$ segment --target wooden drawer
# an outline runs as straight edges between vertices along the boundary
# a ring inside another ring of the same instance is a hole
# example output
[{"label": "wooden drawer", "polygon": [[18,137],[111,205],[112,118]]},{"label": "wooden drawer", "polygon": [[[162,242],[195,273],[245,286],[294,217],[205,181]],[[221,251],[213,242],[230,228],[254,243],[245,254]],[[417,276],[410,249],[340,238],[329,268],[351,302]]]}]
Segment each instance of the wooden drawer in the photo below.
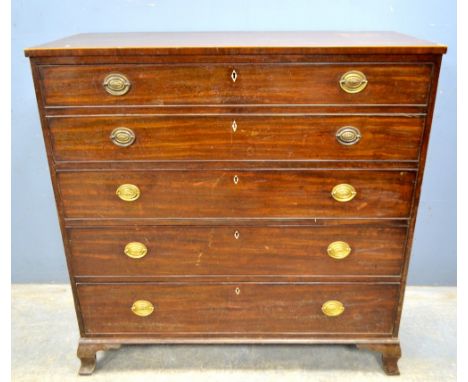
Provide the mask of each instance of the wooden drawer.
[{"label": "wooden drawer", "polygon": [[[59,161],[165,160],[269,160],[417,160],[424,121],[423,117],[381,116],[285,116],[258,115],[174,116],[132,116],[70,117],[50,118],[48,124],[50,129],[55,159]],[[352,127],[359,140],[353,144],[340,143],[337,137],[347,127]],[[125,143],[124,139],[113,142],[110,137],[122,126],[132,131],[122,130],[122,134],[131,141]],[[131,143],[124,147],[118,145]]]},{"label": "wooden drawer", "polygon": [[[105,228],[69,230],[69,243],[72,255],[72,267],[76,276],[142,276],[205,275],[209,276],[256,275],[332,276],[375,275],[398,276],[401,271],[407,227],[361,226],[344,224],[340,226],[322,227],[313,226],[221,227],[161,226],[119,229]],[[330,244],[338,241],[346,242],[352,250],[350,254],[345,250],[327,251]],[[139,243],[133,249],[131,243]]]},{"label": "wooden drawer", "polygon": [[[384,104],[398,104],[427,105],[432,69],[432,64],[366,64],[349,62],[342,64],[315,63],[247,64],[218,64],[122,65],[47,65],[38,67],[42,81],[43,99],[46,106],[126,105],[149,105],[262,104],[268,105],[283,104]],[[343,75],[350,71],[359,71],[364,74],[368,82],[364,90],[359,93],[348,93],[341,89],[339,82]],[[107,76],[113,73],[124,74],[130,85],[128,92],[123,95],[111,95],[105,89],[103,84]],[[232,79],[233,69],[236,73],[236,81]]]},{"label": "wooden drawer", "polygon": [[[409,215],[415,177],[415,173],[407,171],[333,170],[203,170],[127,171],[66,171],[57,173],[65,218],[227,218],[231,217],[260,218],[379,217],[407,218]],[[350,202],[337,202],[330,194],[337,184],[348,184],[353,186],[357,194]],[[140,195],[136,201],[123,201],[116,194],[116,190],[123,184],[137,185]]]},{"label": "wooden drawer", "polygon": [[[393,327],[393,321],[398,301],[399,284],[309,284],[257,283],[219,283],[209,284],[162,283],[158,284],[77,284],[78,296],[86,334],[140,334],[144,333],[189,334],[211,333],[216,334],[224,333],[232,335],[289,333],[320,334],[330,334],[349,333],[365,335],[370,334],[391,334]],[[322,311],[322,305],[329,300],[338,300],[344,305],[343,314],[334,317],[326,316]],[[145,317],[135,315],[131,309],[134,302],[139,300],[149,301],[154,307],[153,313]]]}]

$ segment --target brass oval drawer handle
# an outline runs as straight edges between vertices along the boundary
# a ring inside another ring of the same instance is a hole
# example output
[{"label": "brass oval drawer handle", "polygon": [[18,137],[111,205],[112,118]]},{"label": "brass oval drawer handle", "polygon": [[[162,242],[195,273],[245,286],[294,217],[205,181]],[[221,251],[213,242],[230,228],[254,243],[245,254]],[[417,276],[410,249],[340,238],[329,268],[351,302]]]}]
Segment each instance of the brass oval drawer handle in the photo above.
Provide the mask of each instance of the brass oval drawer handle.
[{"label": "brass oval drawer handle", "polygon": [[346,184],[337,184],[333,189],[331,193],[332,196],[336,201],[341,202],[347,202],[352,200],[357,194],[357,193],[355,189],[352,185]]},{"label": "brass oval drawer handle", "polygon": [[125,201],[130,202],[137,200],[140,196],[140,190],[136,185],[130,184],[123,184],[118,187],[116,191],[116,194],[121,200]]},{"label": "brass oval drawer handle", "polygon": [[340,260],[345,258],[350,255],[351,251],[352,251],[351,248],[348,243],[347,243],[343,241],[336,241],[334,242],[333,242],[328,245],[327,252],[328,256],[334,259]]},{"label": "brass oval drawer handle", "polygon": [[126,94],[130,90],[131,84],[127,77],[125,75],[118,73],[111,73],[104,78],[103,85],[104,89],[110,94],[116,96],[120,96]]},{"label": "brass oval drawer handle", "polygon": [[366,77],[363,73],[359,71],[353,70],[354,71],[349,71],[343,74],[339,82],[341,89],[348,93],[355,94],[353,93],[358,93],[362,91],[367,87],[368,81]]},{"label": "brass oval drawer handle", "polygon": [[344,312],[345,308],[343,304],[339,301],[335,300],[331,300],[327,301],[323,304],[321,309],[323,313],[327,316],[331,317],[335,317],[340,315]]},{"label": "brass oval drawer handle", "polygon": [[133,304],[131,308],[132,312],[136,315],[141,317],[145,317],[150,315],[152,314],[154,310],[154,306],[153,305],[150,301],[144,300],[138,300],[133,303]]},{"label": "brass oval drawer handle", "polygon": [[337,130],[336,134],[336,138],[339,143],[343,145],[353,145],[359,142],[361,138],[361,135],[360,130],[352,126],[345,126]]},{"label": "brass oval drawer handle", "polygon": [[138,242],[131,242],[125,245],[124,251],[125,255],[133,259],[138,259],[142,258],[147,255],[148,250],[146,246],[142,243]]},{"label": "brass oval drawer handle", "polygon": [[111,131],[110,137],[111,141],[117,146],[122,147],[127,147],[133,144],[135,140],[136,137],[134,132],[129,128],[123,127],[118,127]]}]

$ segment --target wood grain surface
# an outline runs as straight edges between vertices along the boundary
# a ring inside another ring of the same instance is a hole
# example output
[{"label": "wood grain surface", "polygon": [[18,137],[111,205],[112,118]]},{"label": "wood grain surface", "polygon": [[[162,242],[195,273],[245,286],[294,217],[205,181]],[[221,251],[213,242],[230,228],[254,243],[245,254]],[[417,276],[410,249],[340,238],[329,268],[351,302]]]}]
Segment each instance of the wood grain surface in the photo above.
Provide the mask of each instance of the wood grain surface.
[{"label": "wood grain surface", "polygon": [[[348,224],[331,227],[299,226],[278,226],[262,227],[236,226],[222,227],[218,226],[142,227],[129,228],[73,229],[69,230],[69,241],[72,257],[72,266],[77,276],[133,276],[141,278],[155,276],[205,276],[256,275],[261,276],[290,275],[363,276],[372,275],[399,276],[401,271],[406,235],[406,226],[363,226]],[[339,260],[328,257],[327,246],[334,241],[346,241],[352,249],[350,255],[344,259]],[[130,258],[124,254],[124,249],[128,242],[141,242],[149,249],[147,255],[139,259]]]},{"label": "wood grain surface", "polygon": [[26,55],[32,57],[54,57],[73,56],[86,57],[99,55],[104,56],[122,56],[136,55],[140,56],[176,54],[193,55],[210,54],[214,55],[247,53],[254,54],[269,54],[273,53],[283,55],[292,53],[297,54],[361,54],[365,53],[410,54],[446,53],[446,46],[399,33],[386,31],[349,32],[345,31],[280,31],[261,32],[247,31],[219,32],[155,32],[111,33],[84,33],[72,36],[25,50]]},{"label": "wood grain surface", "polygon": [[[426,105],[432,72],[432,64],[385,64],[376,65],[350,62],[339,64],[310,64],[306,63],[288,64],[185,64],[159,65],[80,65],[48,65],[40,66],[45,105],[50,106],[123,105],[157,105],[258,104],[272,105],[281,104],[393,104]],[[339,81],[343,74],[352,70],[363,71],[369,83],[362,92],[354,94],[347,93],[340,88]],[[120,96],[114,96],[107,93],[102,84],[106,76],[111,73],[119,73],[125,75],[131,83],[131,88],[127,94]],[[238,76],[235,82],[231,79],[231,74],[234,69]]]},{"label": "wood grain surface", "polygon": [[[231,115],[195,115],[69,117],[47,118],[54,150],[55,161],[130,161],[183,160],[187,161],[206,160],[298,160],[417,160],[424,121],[422,116],[347,116],[326,115],[304,116],[276,115],[249,115],[239,113]],[[112,131],[119,127],[131,128],[136,137],[135,141],[130,147],[120,147],[112,143],[110,136]],[[351,126],[357,128],[362,136],[359,142],[349,146],[340,144],[336,138],[337,131],[344,126]]]},{"label": "wood grain surface", "polygon": [[[215,283],[209,284],[165,283],[161,284],[78,284],[78,291],[87,335],[103,334],[126,335],[146,333],[204,333],[208,336],[212,333],[224,333],[234,337],[238,334],[275,334],[283,332],[301,333],[307,335],[333,333],[352,333],[357,336],[391,333],[397,304],[398,284],[293,284],[271,283]],[[324,316],[320,307],[328,300],[340,300],[346,309],[342,315],[335,317]],[[148,300],[154,305],[154,312],[150,316],[142,317],[135,315],[130,309],[135,300]]]},{"label": "wood grain surface", "polygon": [[[238,217],[253,218],[269,217],[284,218],[315,218],[330,217],[353,218],[361,217],[388,218],[408,218],[410,210],[410,203],[414,185],[415,173],[400,171],[370,171],[300,170],[278,171],[273,170],[255,171],[211,171],[101,171],[60,172],[58,176],[64,212],[66,218],[224,218]],[[332,198],[331,193],[334,186],[340,184],[350,184],[358,191],[355,198],[349,202],[339,202]],[[134,184],[140,189],[141,195],[138,200],[131,202],[123,201],[116,196],[116,189],[123,184]],[[239,183],[234,184],[236,176]]]}]

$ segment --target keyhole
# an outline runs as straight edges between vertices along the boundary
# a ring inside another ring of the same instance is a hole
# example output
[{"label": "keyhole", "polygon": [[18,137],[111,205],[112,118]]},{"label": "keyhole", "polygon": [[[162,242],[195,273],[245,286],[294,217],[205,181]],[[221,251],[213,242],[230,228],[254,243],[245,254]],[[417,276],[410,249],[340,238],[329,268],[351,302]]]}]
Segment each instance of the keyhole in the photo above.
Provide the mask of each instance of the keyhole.
[{"label": "keyhole", "polygon": [[237,128],[237,124],[235,120],[232,122],[232,128],[233,132],[236,132]]},{"label": "keyhole", "polygon": [[234,184],[238,184],[239,180],[239,178],[236,174],[233,178],[233,180]]},{"label": "keyhole", "polygon": [[240,293],[240,289],[238,286],[235,290],[236,295],[239,295]]},{"label": "keyhole", "polygon": [[234,233],[234,235],[235,239],[239,239],[240,235],[240,232],[236,230]]},{"label": "keyhole", "polygon": [[235,82],[236,82],[236,80],[238,76],[237,72],[234,70],[233,70],[231,74],[232,81]]}]

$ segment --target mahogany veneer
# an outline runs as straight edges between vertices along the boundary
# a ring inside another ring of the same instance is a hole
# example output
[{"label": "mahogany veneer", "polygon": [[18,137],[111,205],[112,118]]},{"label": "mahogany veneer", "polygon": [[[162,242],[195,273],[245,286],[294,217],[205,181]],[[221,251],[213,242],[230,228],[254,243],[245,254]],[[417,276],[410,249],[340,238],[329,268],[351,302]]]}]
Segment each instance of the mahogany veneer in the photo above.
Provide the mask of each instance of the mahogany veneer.
[{"label": "mahogany veneer", "polygon": [[[291,115],[217,114],[200,116],[171,115],[133,116],[113,116],[49,117],[48,122],[52,140],[54,160],[59,162],[82,161],[98,161],[103,162],[133,160],[189,161],[198,160],[237,160],[241,158],[252,160],[310,160],[318,158],[325,160],[367,160],[382,161],[387,160],[417,161],[425,120],[424,116],[372,115],[359,116],[319,115]],[[117,126],[130,124],[137,138],[134,143],[124,149],[114,145],[109,145],[109,137],[113,129]],[[353,147],[340,144],[335,137],[336,130],[346,125],[355,126],[363,132],[358,151]],[[236,131],[231,128],[235,121]]]},{"label": "mahogany veneer", "polygon": [[[56,175],[61,192],[64,218],[187,218],[222,218],[237,217],[260,218],[307,218],[340,217],[346,218],[361,217],[405,218],[409,217],[416,172],[404,171],[312,170],[237,170],[226,171],[203,170],[139,171],[61,171]],[[353,200],[347,203],[336,202],[330,195],[334,186],[341,183],[352,184],[358,193]],[[120,184],[135,184],[140,190],[141,194],[138,200],[131,203],[123,202],[115,196],[116,190]]]},{"label": "mahogany veneer", "polygon": [[[185,335],[197,337],[205,335],[224,336],[287,337],[297,335],[313,335],[317,334],[382,336],[391,335],[397,306],[398,283],[374,284],[337,284],[259,283],[209,283],[200,284],[167,282],[163,284],[126,285],[118,284],[78,284],[78,294],[82,307],[83,318],[86,323],[85,333],[99,336],[113,334],[128,336],[138,333],[156,337],[163,335],[177,337]],[[341,315],[331,320],[321,312],[322,302],[335,298],[337,295],[347,307],[346,315]],[[137,298],[157,302],[155,307],[157,314],[148,316],[146,320],[142,320],[128,309]]]},{"label": "mahogany veneer", "polygon": [[391,32],[222,32],[216,33],[144,33],[79,35],[25,50],[30,59],[81,336],[77,353],[82,363],[80,374],[91,374],[96,366],[96,351],[118,348],[122,344],[189,343],[344,343],[381,352],[384,371],[391,376],[399,373],[397,362],[401,355],[398,334],[410,254],[441,61],[447,47]]},{"label": "mahogany veneer", "polygon": [[[336,85],[343,73],[351,69],[347,63],[337,64],[333,63],[255,64],[233,64],[150,65],[92,65],[44,66],[39,69],[39,74],[43,82],[44,105],[52,106],[115,105],[178,105],[193,104],[197,105],[216,104],[356,104],[406,104],[427,105],[432,66],[425,64],[387,64],[373,65],[353,64],[352,69],[364,72],[373,85],[367,92],[356,95],[345,93]],[[110,71],[124,73],[131,83],[132,91],[118,98],[107,97],[101,85],[102,80]],[[237,80],[228,82],[234,69],[238,75]]]},{"label": "mahogany veneer", "polygon": [[[76,277],[85,278],[103,276],[127,276],[148,278],[158,276],[176,277],[189,275],[216,278],[230,276],[248,276],[277,277],[279,269],[282,276],[326,277],[334,281],[336,276],[391,277],[398,279],[402,271],[403,253],[406,235],[406,226],[365,226],[352,223],[329,227],[286,225],[248,226],[241,225],[225,227],[217,226],[167,226],[124,228],[78,228],[68,229],[69,245],[73,254],[71,260]],[[327,249],[332,236],[350,244],[353,254],[339,261],[327,256]],[[149,253],[138,261],[121,255],[125,245],[132,241],[144,242]]]}]

